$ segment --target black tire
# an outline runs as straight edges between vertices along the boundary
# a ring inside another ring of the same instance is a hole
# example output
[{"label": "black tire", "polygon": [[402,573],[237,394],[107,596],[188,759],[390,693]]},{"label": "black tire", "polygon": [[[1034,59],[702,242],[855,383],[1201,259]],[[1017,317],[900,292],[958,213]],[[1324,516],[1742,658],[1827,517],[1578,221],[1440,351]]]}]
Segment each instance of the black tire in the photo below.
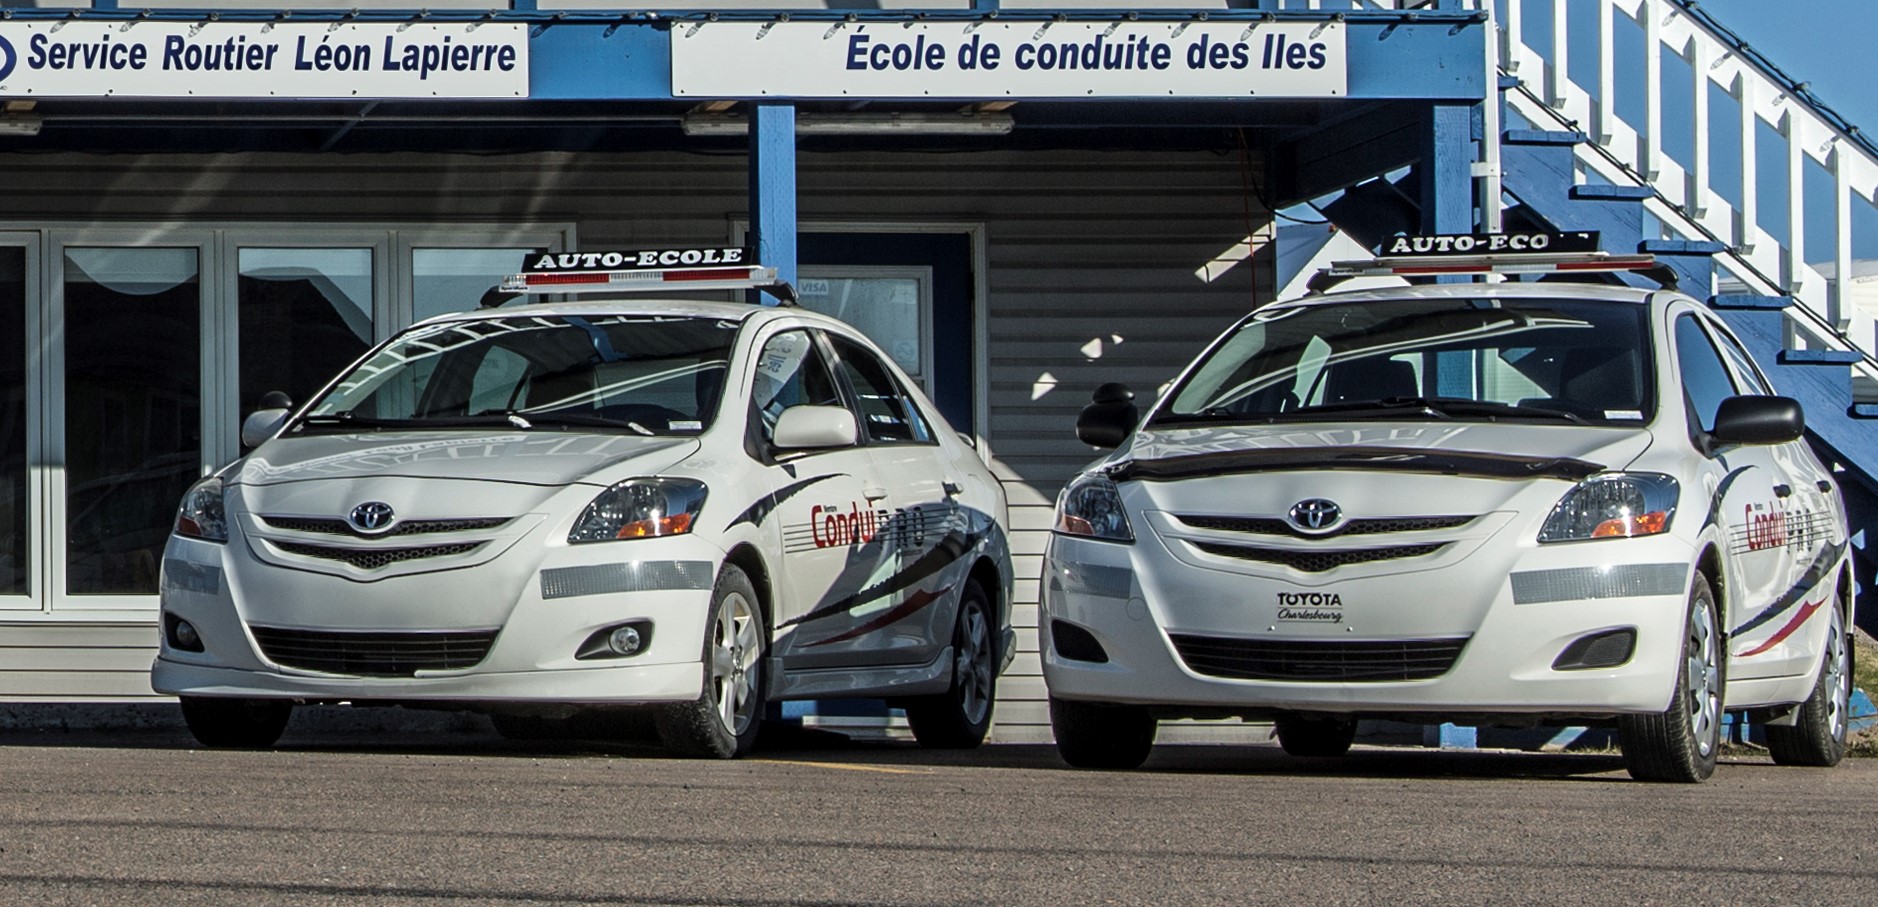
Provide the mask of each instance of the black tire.
[{"label": "black tire", "polygon": [[954,659],[951,686],[945,693],[914,698],[905,702],[907,718],[914,737],[922,747],[938,749],[974,749],[983,743],[991,725],[996,686],[998,661],[996,623],[989,600],[977,582],[968,580],[960,598],[953,637]]},{"label": "black tire", "polygon": [[1357,720],[1331,717],[1310,717],[1293,714],[1279,717],[1275,722],[1275,734],[1286,754],[1298,757],[1325,758],[1342,756],[1348,752],[1353,742],[1357,728]]},{"label": "black tire", "polygon": [[654,716],[661,742],[673,753],[698,758],[731,758],[748,754],[753,749],[766,709],[766,664],[769,636],[763,610],[752,584],[740,568],[725,564],[713,591],[710,621],[704,633],[701,657],[704,670],[703,690],[697,700],[660,706]]},{"label": "black tire", "polygon": [[1050,716],[1057,750],[1062,759],[1075,768],[1125,770],[1139,767],[1150,754],[1158,728],[1158,722],[1146,708],[1138,706],[1101,704],[1055,699],[1049,699]]},{"label": "black tire", "polygon": [[1714,598],[1706,578],[1698,573],[1690,593],[1674,694],[1668,708],[1661,715],[1621,716],[1618,722],[1619,741],[1629,774],[1639,780],[1684,783],[1701,782],[1713,773],[1721,743],[1722,695],[1725,685],[1725,654]]},{"label": "black tire", "polygon": [[193,736],[204,746],[214,748],[270,748],[281,736],[291,716],[294,704],[286,700],[182,696],[180,703],[185,722]]},{"label": "black tire", "polygon": [[1792,726],[1766,726],[1766,743],[1775,763],[1782,765],[1825,767],[1836,765],[1845,755],[1853,681],[1852,644],[1839,600],[1835,596],[1831,610],[1831,627],[1819,677],[1809,697],[1801,704]]}]

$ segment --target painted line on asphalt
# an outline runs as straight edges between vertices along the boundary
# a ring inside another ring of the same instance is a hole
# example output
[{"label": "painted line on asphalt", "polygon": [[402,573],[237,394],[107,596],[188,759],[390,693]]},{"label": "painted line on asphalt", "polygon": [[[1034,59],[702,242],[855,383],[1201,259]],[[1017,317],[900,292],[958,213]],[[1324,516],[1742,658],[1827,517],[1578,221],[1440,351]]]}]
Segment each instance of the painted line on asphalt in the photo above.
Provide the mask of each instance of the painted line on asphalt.
[{"label": "painted line on asphalt", "polygon": [[835,763],[794,760],[768,759],[754,759],[748,761],[771,764],[805,766],[841,770],[871,772],[891,774],[933,774],[933,769],[914,769],[855,764]]}]

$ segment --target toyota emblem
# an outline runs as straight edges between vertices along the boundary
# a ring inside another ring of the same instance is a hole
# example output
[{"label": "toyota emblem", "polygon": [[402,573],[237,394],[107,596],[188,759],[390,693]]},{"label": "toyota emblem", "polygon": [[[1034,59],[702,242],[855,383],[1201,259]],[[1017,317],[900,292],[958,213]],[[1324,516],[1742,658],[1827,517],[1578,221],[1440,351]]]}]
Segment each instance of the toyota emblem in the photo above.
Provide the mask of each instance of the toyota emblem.
[{"label": "toyota emblem", "polygon": [[374,501],[360,504],[351,510],[348,521],[353,528],[363,533],[380,533],[390,528],[395,518],[395,514],[390,504]]},{"label": "toyota emblem", "polygon": [[1321,532],[1330,530],[1338,524],[1342,517],[1340,505],[1325,499],[1307,499],[1294,504],[1288,512],[1289,521],[1298,529],[1309,532]]}]

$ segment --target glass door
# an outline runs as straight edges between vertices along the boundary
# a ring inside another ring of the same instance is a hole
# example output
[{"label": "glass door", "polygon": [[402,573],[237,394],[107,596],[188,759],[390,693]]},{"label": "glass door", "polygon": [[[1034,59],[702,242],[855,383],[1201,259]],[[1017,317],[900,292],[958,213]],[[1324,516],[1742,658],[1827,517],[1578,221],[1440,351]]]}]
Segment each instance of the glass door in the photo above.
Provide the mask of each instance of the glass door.
[{"label": "glass door", "polygon": [[0,233],[0,611],[39,610],[44,600],[39,594],[44,533],[39,531],[41,511],[37,477],[41,476],[37,426],[39,414],[38,382],[29,380],[38,337],[39,269],[37,237]]},{"label": "glass door", "polygon": [[162,244],[112,243],[110,235],[59,236],[53,243],[52,323],[63,325],[51,349],[49,451],[56,468],[50,474],[51,521],[57,544],[52,562],[53,610],[153,609],[162,554],[181,494],[209,468],[204,438],[205,339],[213,334],[203,276],[208,243],[165,233]]}]

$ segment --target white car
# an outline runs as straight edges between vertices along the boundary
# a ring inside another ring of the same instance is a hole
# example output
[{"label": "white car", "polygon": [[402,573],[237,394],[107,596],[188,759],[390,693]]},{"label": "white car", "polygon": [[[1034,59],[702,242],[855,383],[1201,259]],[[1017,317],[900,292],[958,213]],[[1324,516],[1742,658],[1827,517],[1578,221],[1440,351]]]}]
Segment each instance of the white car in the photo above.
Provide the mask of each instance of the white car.
[{"label": "white car", "polygon": [[1086,442],[1118,449],[1080,474],[1062,491],[1042,579],[1043,666],[1058,749],[1073,766],[1135,767],[1149,755],[1159,718],[1272,719],[1279,742],[1292,755],[1340,755],[1363,717],[1487,726],[1615,725],[1633,777],[1696,782],[1713,772],[1724,710],[1744,710],[1763,722],[1776,761],[1830,766],[1844,753],[1850,680],[1851,579],[1845,511],[1832,475],[1803,443],[1800,405],[1775,394],[1742,345],[1701,302],[1676,292],[1545,282],[1443,285],[1318,295],[1257,309],[1223,334],[1168,389],[1139,425],[1127,389],[1105,385],[1078,424]]},{"label": "white car", "polygon": [[[975,747],[988,731],[996,678],[1013,653],[1005,495],[972,446],[952,431],[905,374],[854,328],[797,307],[613,298],[484,309],[418,323],[370,352],[291,417],[285,408],[251,415],[243,436],[258,448],[188,491],[163,559],[160,646],[152,686],[179,697],[190,730],[207,746],[268,746],[278,738],[295,702],[484,710],[506,734],[525,735],[584,706],[650,705],[666,746],[693,755],[728,757],[749,751],[770,701],[878,696],[904,708],[916,739],[929,746]],[[591,255],[537,280],[553,291],[645,283],[712,288],[751,284],[702,270],[590,273]]]}]

